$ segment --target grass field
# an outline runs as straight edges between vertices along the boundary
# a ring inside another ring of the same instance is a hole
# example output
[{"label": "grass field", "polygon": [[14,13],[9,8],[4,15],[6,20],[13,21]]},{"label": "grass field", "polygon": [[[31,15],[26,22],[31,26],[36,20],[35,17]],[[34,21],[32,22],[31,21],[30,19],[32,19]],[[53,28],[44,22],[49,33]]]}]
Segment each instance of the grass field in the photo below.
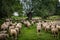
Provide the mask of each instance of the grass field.
[{"label": "grass field", "polygon": [[58,35],[57,38],[54,38],[52,34],[50,32],[46,32],[43,30],[42,29],[40,33],[37,33],[36,30],[36,25],[32,25],[34,26],[30,26],[30,28],[24,27],[23,25],[23,29],[22,27],[21,32],[18,38],[18,40],[60,40],[60,37]]},{"label": "grass field", "polygon": [[[30,28],[25,27],[23,24],[20,34],[19,33],[18,40],[60,40],[60,34],[59,34],[59,36],[57,36],[57,38],[55,38],[53,37],[53,34],[51,34],[51,32],[46,32],[47,31],[41,30],[41,32],[40,33],[37,33],[36,26],[35,24],[31,26],[30,26]],[[0,26],[3,22],[2,20],[0,20]],[[13,17],[15,19],[16,18],[17,19],[18,18],[19,19],[20,17]],[[51,19],[56,18],[54,17],[52,18],[52,17],[50,17]],[[23,17],[24,18],[24,17]],[[59,33],[60,33],[60,32]]]}]

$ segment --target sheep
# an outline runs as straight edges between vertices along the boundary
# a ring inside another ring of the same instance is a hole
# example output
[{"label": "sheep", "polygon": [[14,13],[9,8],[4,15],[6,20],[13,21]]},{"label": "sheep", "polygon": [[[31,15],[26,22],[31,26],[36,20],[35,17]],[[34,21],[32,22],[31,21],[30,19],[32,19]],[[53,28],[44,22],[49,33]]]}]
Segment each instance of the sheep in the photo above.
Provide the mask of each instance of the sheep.
[{"label": "sheep", "polygon": [[45,31],[50,31],[51,29],[51,23],[49,22],[47,22],[47,24],[45,28]]},{"label": "sheep", "polygon": [[22,24],[21,23],[17,23],[16,28],[22,29],[20,28],[22,28]]},{"label": "sheep", "polygon": [[9,29],[11,29],[15,28],[15,26],[9,26]]},{"label": "sheep", "polygon": [[1,33],[0,36],[0,40],[8,40],[6,39],[10,37],[8,36],[10,35],[6,34]]},{"label": "sheep", "polygon": [[16,40],[18,35],[17,31],[15,30],[17,29],[9,29],[9,33],[13,40]]},{"label": "sheep", "polygon": [[9,22],[11,20],[9,19],[5,19],[6,22]]},{"label": "sheep", "polygon": [[50,24],[49,26],[48,24],[45,28],[45,31],[49,31],[51,28]]},{"label": "sheep", "polygon": [[6,31],[1,31],[0,34],[2,33],[6,34],[8,32]]},{"label": "sheep", "polygon": [[27,28],[28,27],[31,25],[29,21],[27,21],[26,24]]},{"label": "sheep", "polygon": [[55,38],[56,36],[57,34],[58,36],[58,28],[57,30],[56,25],[52,25],[51,31]]},{"label": "sheep", "polygon": [[57,24],[56,26],[60,32],[60,25]]},{"label": "sheep", "polygon": [[15,24],[10,24],[9,29],[12,29],[16,27]]},{"label": "sheep", "polygon": [[8,29],[8,25],[4,22],[1,26],[1,30],[7,30]]},{"label": "sheep", "polygon": [[35,22],[35,20],[31,20],[31,24],[34,24]]},{"label": "sheep", "polygon": [[19,28],[15,28],[15,29],[19,35],[20,31]]},{"label": "sheep", "polygon": [[2,31],[3,30],[7,30],[10,24],[12,24],[12,21],[7,21],[6,19],[6,23],[5,21],[1,26]]},{"label": "sheep", "polygon": [[42,22],[43,29],[45,29],[45,27],[49,24],[46,22]]},{"label": "sheep", "polygon": [[38,24],[37,22],[37,32],[40,32],[41,28],[42,29],[40,21]]},{"label": "sheep", "polygon": [[29,28],[30,24],[31,25],[29,21],[28,20],[23,22],[25,25],[25,26]]}]

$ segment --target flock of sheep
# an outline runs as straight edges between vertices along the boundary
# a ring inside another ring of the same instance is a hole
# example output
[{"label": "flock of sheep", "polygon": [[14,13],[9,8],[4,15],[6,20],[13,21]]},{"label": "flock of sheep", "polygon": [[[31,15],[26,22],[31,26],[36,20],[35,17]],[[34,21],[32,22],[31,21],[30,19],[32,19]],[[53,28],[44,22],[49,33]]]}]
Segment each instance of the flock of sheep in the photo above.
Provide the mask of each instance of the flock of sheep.
[{"label": "flock of sheep", "polygon": [[7,40],[7,38],[11,37],[12,39],[13,40],[17,40],[18,35],[19,35],[23,24],[27,27],[29,28],[32,24],[36,24],[37,32],[39,32],[43,29],[46,31],[51,31],[52,34],[54,34],[54,36],[59,33],[60,29],[60,21],[45,21],[37,20],[33,20],[27,21],[29,20],[23,20],[20,22],[15,22],[13,23],[10,19],[6,19],[4,23],[1,25],[0,30],[0,40]]},{"label": "flock of sheep", "polygon": [[37,24],[37,32],[40,32],[42,29],[46,31],[46,32],[50,31],[53,35],[55,38],[58,34],[59,36],[60,28],[60,21],[39,21],[35,24]]},{"label": "flock of sheep", "polygon": [[0,30],[0,40],[9,40],[7,38],[11,37],[12,39],[13,40],[17,40],[18,35],[20,32],[20,28],[21,30],[22,24],[20,23],[16,23],[18,22],[13,23],[10,19],[6,19],[4,23],[1,25]]}]

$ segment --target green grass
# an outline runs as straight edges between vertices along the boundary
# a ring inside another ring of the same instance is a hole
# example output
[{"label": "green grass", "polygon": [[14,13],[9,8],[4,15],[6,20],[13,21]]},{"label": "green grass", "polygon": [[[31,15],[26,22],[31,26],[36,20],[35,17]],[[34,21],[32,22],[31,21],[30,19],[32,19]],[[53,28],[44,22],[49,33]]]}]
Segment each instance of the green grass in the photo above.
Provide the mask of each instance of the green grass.
[{"label": "green grass", "polygon": [[57,20],[55,19],[60,19],[60,16],[51,16],[46,19],[48,19]]},{"label": "green grass", "polygon": [[24,27],[24,24],[22,30],[21,28],[21,33],[19,35],[18,40],[58,40],[58,38],[54,38],[50,32],[47,32],[43,30],[42,29],[40,33],[37,33],[36,30],[36,26],[35,25],[31,26],[29,27],[31,28]]},{"label": "green grass", "polygon": [[37,35],[36,31],[36,27],[34,26],[30,26],[30,28],[24,27],[21,29],[21,32],[18,39],[21,40],[37,40],[37,36],[36,33]]}]

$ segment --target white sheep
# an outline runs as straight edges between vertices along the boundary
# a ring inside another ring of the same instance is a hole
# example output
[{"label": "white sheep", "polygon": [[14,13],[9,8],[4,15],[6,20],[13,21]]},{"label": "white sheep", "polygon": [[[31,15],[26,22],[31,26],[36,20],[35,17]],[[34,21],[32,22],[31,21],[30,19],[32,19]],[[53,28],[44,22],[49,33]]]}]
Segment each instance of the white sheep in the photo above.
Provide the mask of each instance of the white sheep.
[{"label": "white sheep", "polygon": [[29,21],[26,21],[26,26],[29,27],[31,25]]},{"label": "white sheep", "polygon": [[20,31],[19,28],[15,28],[15,29],[19,35]]},{"label": "white sheep", "polygon": [[15,28],[15,26],[9,26],[9,29],[11,29]]},{"label": "white sheep", "polygon": [[54,28],[52,25],[51,31],[55,38],[57,34],[58,36],[58,30],[55,25]]},{"label": "white sheep", "polygon": [[34,24],[35,22],[35,20],[31,20],[31,24]]},{"label": "white sheep", "polygon": [[60,24],[59,26],[57,23],[56,28],[58,28],[59,32],[60,30]]},{"label": "white sheep", "polygon": [[51,29],[50,25],[48,25],[45,27],[45,31],[49,31]]},{"label": "white sheep", "polygon": [[5,34],[8,32],[6,31],[0,31],[0,34],[4,33]]},{"label": "white sheep", "polygon": [[40,21],[38,24],[37,22],[37,32],[40,32],[42,28],[41,25]]},{"label": "white sheep", "polygon": [[9,36],[10,35],[1,33],[0,36],[0,40],[7,40],[7,39]]},{"label": "white sheep", "polygon": [[14,39],[12,40],[16,40],[18,35],[17,31],[14,29],[9,29],[9,32],[10,36]]},{"label": "white sheep", "polygon": [[9,26],[4,22],[1,26],[1,30],[7,30]]},{"label": "white sheep", "polygon": [[29,21],[24,21],[24,24],[28,27],[31,25]]},{"label": "white sheep", "polygon": [[22,28],[22,24],[21,23],[17,23],[16,28],[22,29],[20,28]]},{"label": "white sheep", "polygon": [[45,28],[48,24],[47,22],[46,22],[42,22],[42,26],[44,30]]}]

